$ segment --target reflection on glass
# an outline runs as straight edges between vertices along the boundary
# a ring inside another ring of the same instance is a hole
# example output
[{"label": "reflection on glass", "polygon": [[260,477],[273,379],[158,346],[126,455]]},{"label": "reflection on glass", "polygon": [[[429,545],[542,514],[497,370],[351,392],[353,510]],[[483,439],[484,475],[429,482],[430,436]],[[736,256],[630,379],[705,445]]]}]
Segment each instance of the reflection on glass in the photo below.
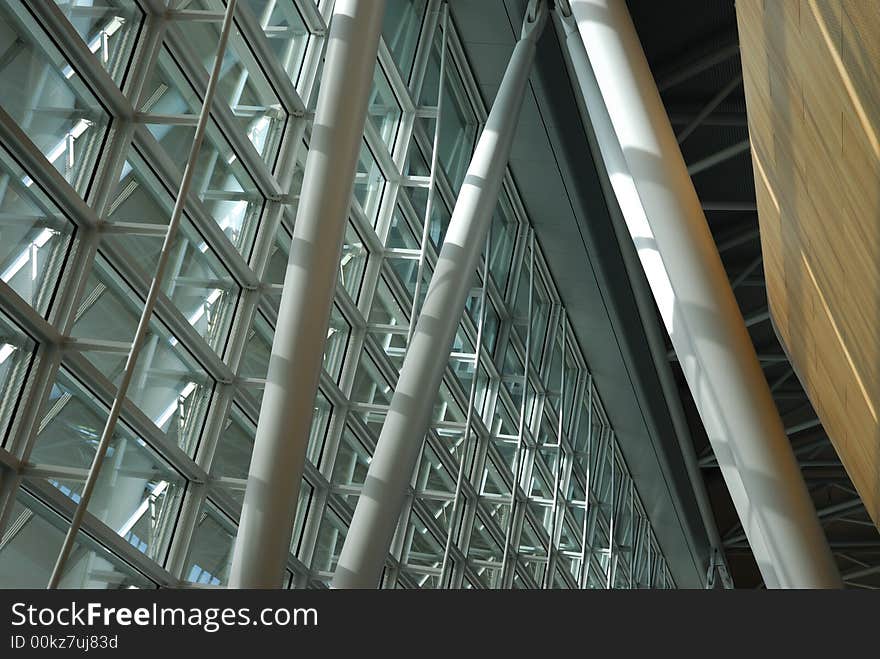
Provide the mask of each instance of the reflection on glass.
[{"label": "reflection on glass", "polygon": [[[121,424],[117,424],[88,506],[88,511],[141,551],[155,560],[161,560],[175,520],[183,486],[182,477],[161,460],[143,440]],[[62,369],[50,393],[30,460],[50,474],[57,468],[57,474],[48,476],[48,481],[77,504],[108,414],[107,407],[98,402],[83,386]]]},{"label": "reflection on glass", "polygon": [[96,3],[92,0],[54,0],[61,10],[91,51],[117,84],[121,86],[129,66],[137,35],[143,21],[143,15],[134,0],[100,0]]},{"label": "reflection on glass", "polygon": [[[49,581],[69,523],[40,503],[24,489],[19,489],[0,548],[0,588],[27,589],[45,588]],[[112,555],[84,534],[79,533],[59,583],[61,589],[151,589],[157,586]]]},{"label": "reflection on glass", "polygon": [[399,121],[401,117],[401,108],[387,79],[382,70],[381,66],[377,63],[374,75],[374,80],[368,106],[368,119],[390,151],[393,147]]},{"label": "reflection on glass", "polygon": [[354,196],[360,205],[366,217],[375,226],[376,221],[385,181],[384,177],[367,143],[363,141],[354,184]]},{"label": "reflection on glass", "polygon": [[412,69],[417,45],[421,28],[422,19],[428,0],[388,0],[386,7],[382,32],[382,37],[391,52],[404,80],[408,79]]},{"label": "reflection on glass", "polygon": [[[175,443],[189,453],[194,452],[214,384],[204,370],[154,315],[145,338],[127,396]],[[134,335],[143,302],[135,296],[106,262],[99,258],[86,286],[85,299],[71,333],[76,337],[128,343]],[[100,346],[83,354],[109,379],[116,385],[122,377],[127,351],[102,350]]]},{"label": "reflection on glass", "polygon": [[16,405],[23,390],[26,376],[31,365],[36,346],[33,340],[7,318],[4,314],[0,313],[0,441],[5,442],[7,429]]},{"label": "reflection on glass", "polygon": [[27,10],[19,4],[1,3],[0,8],[0,59],[3,63],[0,73],[0,104],[48,160],[83,197],[88,188],[108,121],[106,113],[68,62],[52,45],[52,40],[46,37]]}]

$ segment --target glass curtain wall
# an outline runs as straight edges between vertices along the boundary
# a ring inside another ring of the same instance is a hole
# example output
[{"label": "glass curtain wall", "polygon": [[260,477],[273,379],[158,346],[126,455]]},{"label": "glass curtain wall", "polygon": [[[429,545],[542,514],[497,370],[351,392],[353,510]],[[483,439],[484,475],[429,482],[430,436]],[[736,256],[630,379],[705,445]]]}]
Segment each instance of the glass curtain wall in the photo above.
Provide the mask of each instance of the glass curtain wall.
[{"label": "glass curtain wall", "polygon": [[[160,253],[213,62],[225,5],[218,0],[73,0],[0,2],[0,587],[45,587],[86,481]],[[319,81],[332,0],[240,0],[182,222],[135,374],[60,585],[72,588],[146,588],[225,584],[245,488]],[[386,588],[668,588],[674,586],[511,178],[507,179],[465,311],[383,578]],[[438,0],[389,0],[343,250],[303,483],[283,588],[325,587],[331,579],[449,218],[486,112],[445,8]]]}]

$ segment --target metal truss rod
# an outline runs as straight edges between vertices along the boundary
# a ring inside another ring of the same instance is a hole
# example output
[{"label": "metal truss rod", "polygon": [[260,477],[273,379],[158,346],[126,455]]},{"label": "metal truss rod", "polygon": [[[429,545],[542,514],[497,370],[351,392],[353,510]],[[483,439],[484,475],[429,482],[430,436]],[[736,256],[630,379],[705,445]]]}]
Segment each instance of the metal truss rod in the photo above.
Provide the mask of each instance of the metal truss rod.
[{"label": "metal truss rod", "polygon": [[500,192],[539,36],[546,21],[548,8],[545,0],[531,0],[520,37],[514,49],[461,188],[416,327],[401,369],[397,385],[341,553],[332,584],[334,588],[377,588],[402,509],[407,489],[426,433],[459,321]]},{"label": "metal truss rod", "polygon": [[720,150],[715,153],[695,162],[687,167],[687,172],[692,176],[696,174],[707,170],[725,162],[737,156],[750,150],[750,142],[748,138],[735,144]]},{"label": "metal truss rod", "polygon": [[748,328],[764,322],[770,319],[770,312],[768,307],[764,307],[744,317],[745,326]]},{"label": "metal truss rod", "polygon": [[721,201],[703,201],[701,205],[704,211],[742,212],[757,212],[757,202]]},{"label": "metal truss rod", "polygon": [[[705,118],[702,122],[704,126],[719,127],[726,128],[730,127],[737,128],[748,128],[747,117],[745,113],[731,112],[716,112]],[[669,116],[670,121],[673,126],[686,125],[693,121],[697,113],[686,108],[670,109]]]},{"label": "metal truss rod", "polygon": [[85,483],[47,586],[50,590],[57,588],[98,480],[99,473],[117,425],[137,363],[163,282],[167,266],[172,253],[184,208],[196,170],[199,154],[210,115],[210,109],[219,79],[225,51],[233,23],[233,17],[237,0],[229,0],[219,38],[215,58],[178,193],[172,212],[154,276],[135,333],[120,382],[106,421]]},{"label": "metal truss rod", "polygon": [[701,126],[703,121],[732,93],[743,83],[743,75],[740,71],[733,79],[713,96],[692,120],[689,124],[684,127],[675,137],[680,145],[696,130]]},{"label": "metal truss rod", "polygon": [[[860,508],[864,505],[860,498],[856,498],[825,507],[817,510],[817,515],[820,520],[825,521],[830,521]],[[725,547],[746,541],[746,534],[741,532],[735,535],[730,537],[725,540]]]},{"label": "metal truss rod", "polygon": [[[669,68],[665,74],[661,73],[658,77],[657,88],[662,92],[738,55],[739,51],[739,45],[734,37],[732,44],[729,40],[720,47],[702,56]],[[688,50],[693,52],[693,48]]]},{"label": "metal truss rod", "polygon": [[[759,268],[763,261],[763,255],[759,255],[754,259],[737,275],[731,280],[731,286],[734,291],[742,285],[742,284],[753,272]],[[787,357],[784,355],[780,355],[779,361],[787,361]]]},{"label": "metal truss rod", "polygon": [[337,0],[334,6],[320,90],[273,343],[231,569],[229,583],[232,588],[279,588],[288,557],[305,456],[314,410],[340,257],[377,55],[385,4],[384,0]]}]

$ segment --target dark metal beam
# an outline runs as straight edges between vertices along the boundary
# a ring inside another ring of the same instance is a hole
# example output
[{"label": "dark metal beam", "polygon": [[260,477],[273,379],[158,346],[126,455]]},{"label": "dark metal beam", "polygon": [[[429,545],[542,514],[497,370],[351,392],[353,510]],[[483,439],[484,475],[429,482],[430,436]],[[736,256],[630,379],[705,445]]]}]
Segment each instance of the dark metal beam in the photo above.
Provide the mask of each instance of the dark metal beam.
[{"label": "dark metal beam", "polygon": [[724,148],[689,165],[687,169],[688,173],[692,176],[716,166],[740,155],[750,150],[750,139],[746,139]]},{"label": "dark metal beam", "polygon": [[658,90],[662,92],[695,76],[739,54],[739,47],[736,29],[732,28],[723,35],[720,46],[718,42],[720,37],[714,37],[711,41],[711,45],[696,45],[687,49],[687,53],[703,52],[703,54],[695,58],[689,55],[670,65],[660,67],[661,73],[656,76]]}]

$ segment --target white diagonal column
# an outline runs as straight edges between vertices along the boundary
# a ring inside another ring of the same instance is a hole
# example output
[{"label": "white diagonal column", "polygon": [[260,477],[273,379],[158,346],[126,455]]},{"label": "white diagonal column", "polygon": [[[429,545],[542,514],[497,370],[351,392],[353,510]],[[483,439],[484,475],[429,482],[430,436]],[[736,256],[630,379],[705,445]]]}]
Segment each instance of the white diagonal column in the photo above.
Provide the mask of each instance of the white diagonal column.
[{"label": "white diagonal column", "polygon": [[520,39],[515,47],[462,185],[416,327],[407,351],[390,407],[344,544],[332,584],[334,588],[377,588],[401,512],[407,489],[431,418],[431,414],[450,355],[452,344],[498,199],[512,144],[538,38],[546,21],[547,7],[545,0],[534,0],[529,4]]},{"label": "white diagonal column", "polygon": [[336,0],[331,21],[324,67],[273,344],[230,575],[230,588],[279,588],[288,553],[322,363],[339,262],[378,49],[385,0]]},{"label": "white diagonal column", "polygon": [[576,47],[585,49],[578,80],[621,209],[731,495],[768,587],[841,587],[840,578],[740,312],[624,0],[568,0],[580,38],[566,40],[576,68]]}]

